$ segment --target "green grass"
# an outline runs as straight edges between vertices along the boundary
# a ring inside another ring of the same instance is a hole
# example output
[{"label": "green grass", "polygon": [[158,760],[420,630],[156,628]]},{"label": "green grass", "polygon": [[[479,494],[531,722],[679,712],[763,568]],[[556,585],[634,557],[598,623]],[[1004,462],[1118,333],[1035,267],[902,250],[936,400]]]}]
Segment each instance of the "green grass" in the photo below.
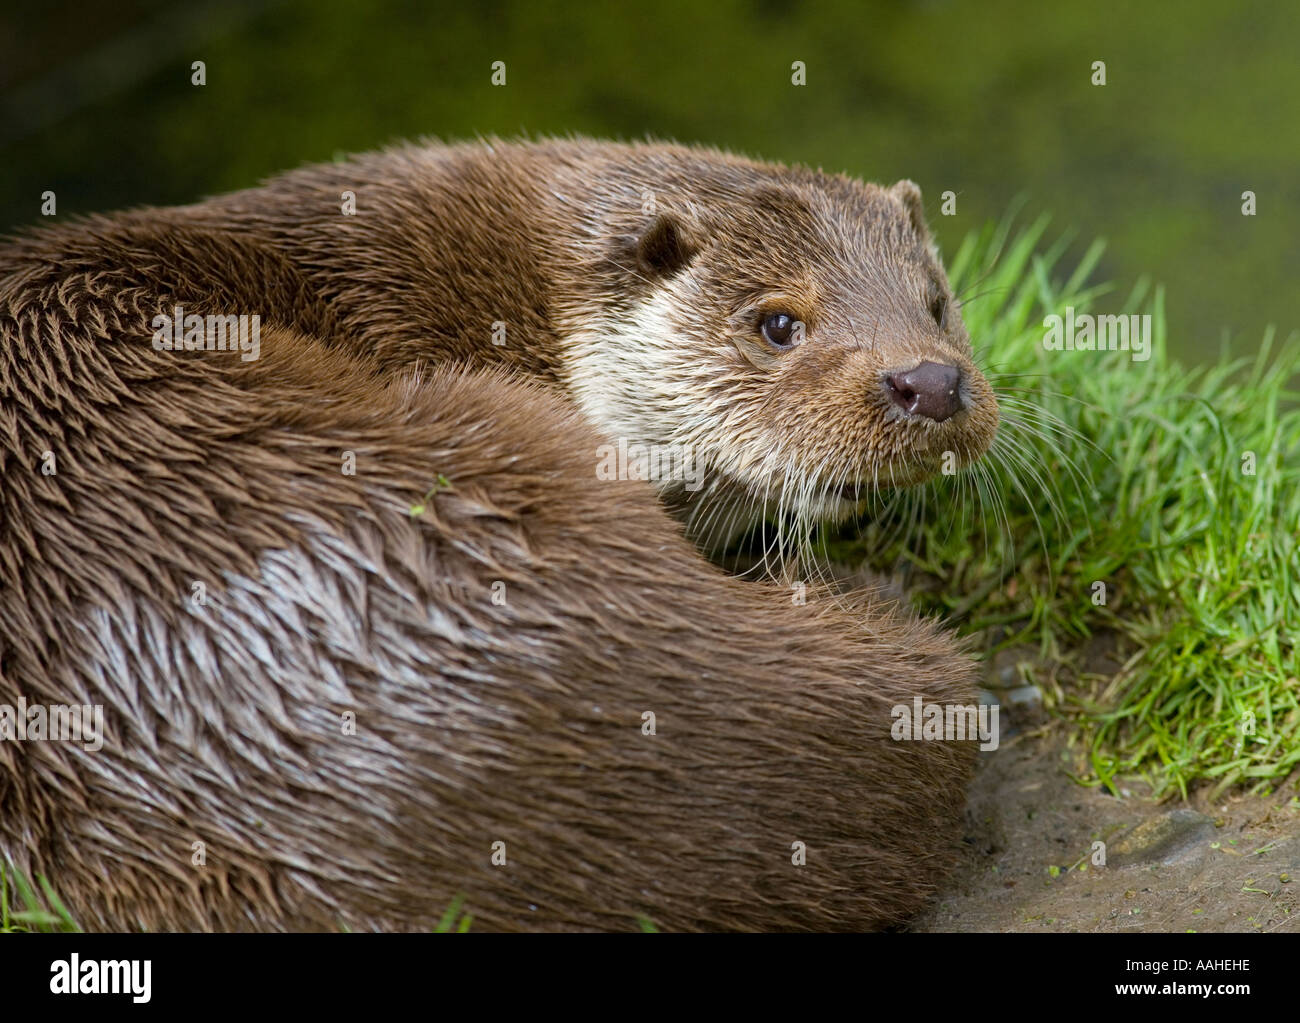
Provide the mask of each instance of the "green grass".
[{"label": "green grass", "polygon": [[37,875],[37,881],[45,897],[39,896],[30,881],[22,872],[10,864],[0,863],[0,933],[33,932],[80,932],[80,928],[45,876]]},{"label": "green grass", "polygon": [[[978,356],[998,391],[1003,417],[999,439],[980,469],[937,481],[894,502],[888,513],[829,544],[832,556],[929,577],[921,602],[982,639],[987,653],[1030,645],[1037,649],[1035,677],[1050,710],[1074,724],[1080,782],[1116,789],[1118,776],[1145,775],[1160,796],[1201,781],[1265,789],[1300,763],[1300,672],[1293,630],[1300,624],[1300,412],[1289,384],[1300,370],[1300,337],[1277,346],[1270,330],[1253,358],[1188,368],[1169,355],[1162,290],[1142,280],[1120,301],[1111,288],[1087,283],[1104,247],[1096,242],[1066,274],[1060,267],[1069,237],[1045,245],[1046,219],[1012,234],[1009,221],[968,236],[949,267]],[[1148,362],[1134,362],[1126,352],[1054,352],[1043,349],[1044,317],[1073,305],[1076,311],[1150,313],[1154,350]],[[1088,639],[1108,633],[1117,638],[1126,660],[1118,674],[1089,674]],[[1106,605],[1094,605],[1091,587],[1096,580],[1106,584]],[[1245,453],[1254,452],[1255,475],[1242,471]]]},{"label": "green grass", "polygon": [[456,895],[448,906],[433,933],[465,933],[469,931],[472,925],[473,919],[470,913],[461,913],[465,898],[461,895]]}]

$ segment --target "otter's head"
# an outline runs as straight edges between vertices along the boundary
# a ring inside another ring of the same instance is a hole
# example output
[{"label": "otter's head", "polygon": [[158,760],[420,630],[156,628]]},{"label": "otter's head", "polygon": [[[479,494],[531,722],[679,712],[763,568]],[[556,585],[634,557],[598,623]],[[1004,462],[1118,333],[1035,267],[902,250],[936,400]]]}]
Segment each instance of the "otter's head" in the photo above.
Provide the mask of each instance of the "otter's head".
[{"label": "otter's head", "polygon": [[988,449],[998,425],[998,410],[992,390],[973,361],[968,333],[925,224],[920,191],[910,180],[885,188],[833,176],[735,161],[640,196],[614,230],[601,291],[618,295],[569,333],[566,351],[568,384],[590,418],[628,443],[688,450],[703,467],[703,486],[693,495],[680,478],[658,481],[666,500],[714,522],[732,515],[730,533],[764,515],[791,512],[807,521],[845,519],[880,489],[911,485],[970,464]]}]

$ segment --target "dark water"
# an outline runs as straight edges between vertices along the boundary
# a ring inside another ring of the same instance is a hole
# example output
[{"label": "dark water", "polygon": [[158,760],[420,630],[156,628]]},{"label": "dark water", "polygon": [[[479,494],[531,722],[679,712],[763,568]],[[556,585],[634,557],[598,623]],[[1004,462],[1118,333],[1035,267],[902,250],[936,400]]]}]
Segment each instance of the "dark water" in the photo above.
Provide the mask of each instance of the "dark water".
[{"label": "dark water", "polygon": [[[777,159],[802,161],[884,182],[907,176],[921,184],[937,234],[950,253],[964,233],[1026,195],[1025,216],[1050,211],[1057,229],[1076,229],[1075,256],[1096,235],[1110,242],[1097,276],[1115,280],[1123,293],[1143,273],[1167,284],[1171,347],[1188,359],[1209,358],[1227,338],[1237,352],[1253,351],[1269,322],[1285,333],[1300,326],[1300,5],[1292,3],[877,3],[691,2],[645,5],[498,2],[357,4],[340,0],[309,3],[161,4],[129,1],[109,5],[46,3],[0,13],[0,153],[6,185],[0,198],[0,227],[36,222],[45,190],[56,192],[59,215],[145,203],[173,203],[248,185],[279,169],[416,135],[580,133],[702,141]],[[938,215],[945,189],[957,196],[956,216]],[[1242,216],[1242,192],[1256,193],[1257,215]],[[506,85],[491,85],[491,64],[506,62]],[[194,60],[205,61],[207,84],[190,84]],[[792,85],[792,62],[804,61],[807,85]],[[1098,59],[1106,64],[1106,85],[1090,82]]]}]

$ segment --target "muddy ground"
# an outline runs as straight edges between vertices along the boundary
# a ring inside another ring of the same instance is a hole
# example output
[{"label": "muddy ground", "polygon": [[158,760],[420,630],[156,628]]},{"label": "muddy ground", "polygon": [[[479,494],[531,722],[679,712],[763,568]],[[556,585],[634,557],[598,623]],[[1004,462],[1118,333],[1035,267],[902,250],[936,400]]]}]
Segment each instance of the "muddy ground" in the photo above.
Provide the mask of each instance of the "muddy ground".
[{"label": "muddy ground", "polygon": [[[1002,701],[1003,737],[999,749],[983,754],[968,806],[965,844],[959,867],[941,896],[908,928],[915,931],[1041,932],[1295,932],[1300,931],[1300,772],[1265,797],[1236,795],[1209,802],[1206,790],[1186,801],[1153,802],[1144,786],[1129,783],[1118,798],[1099,788],[1082,787],[1066,774],[1076,758],[1066,747],[1066,732],[1032,705],[1018,709]],[[1097,842],[1104,843],[1105,865],[1098,862]]]}]

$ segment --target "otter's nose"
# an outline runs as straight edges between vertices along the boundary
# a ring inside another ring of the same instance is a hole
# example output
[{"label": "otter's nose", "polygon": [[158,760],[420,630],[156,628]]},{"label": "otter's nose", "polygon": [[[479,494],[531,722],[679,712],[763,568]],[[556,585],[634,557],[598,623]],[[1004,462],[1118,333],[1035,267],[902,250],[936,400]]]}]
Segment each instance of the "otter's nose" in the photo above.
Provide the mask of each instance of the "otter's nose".
[{"label": "otter's nose", "polygon": [[956,367],[925,361],[911,370],[888,374],[885,381],[886,389],[894,401],[908,413],[923,416],[938,422],[948,419],[964,407],[959,392],[961,373]]}]

